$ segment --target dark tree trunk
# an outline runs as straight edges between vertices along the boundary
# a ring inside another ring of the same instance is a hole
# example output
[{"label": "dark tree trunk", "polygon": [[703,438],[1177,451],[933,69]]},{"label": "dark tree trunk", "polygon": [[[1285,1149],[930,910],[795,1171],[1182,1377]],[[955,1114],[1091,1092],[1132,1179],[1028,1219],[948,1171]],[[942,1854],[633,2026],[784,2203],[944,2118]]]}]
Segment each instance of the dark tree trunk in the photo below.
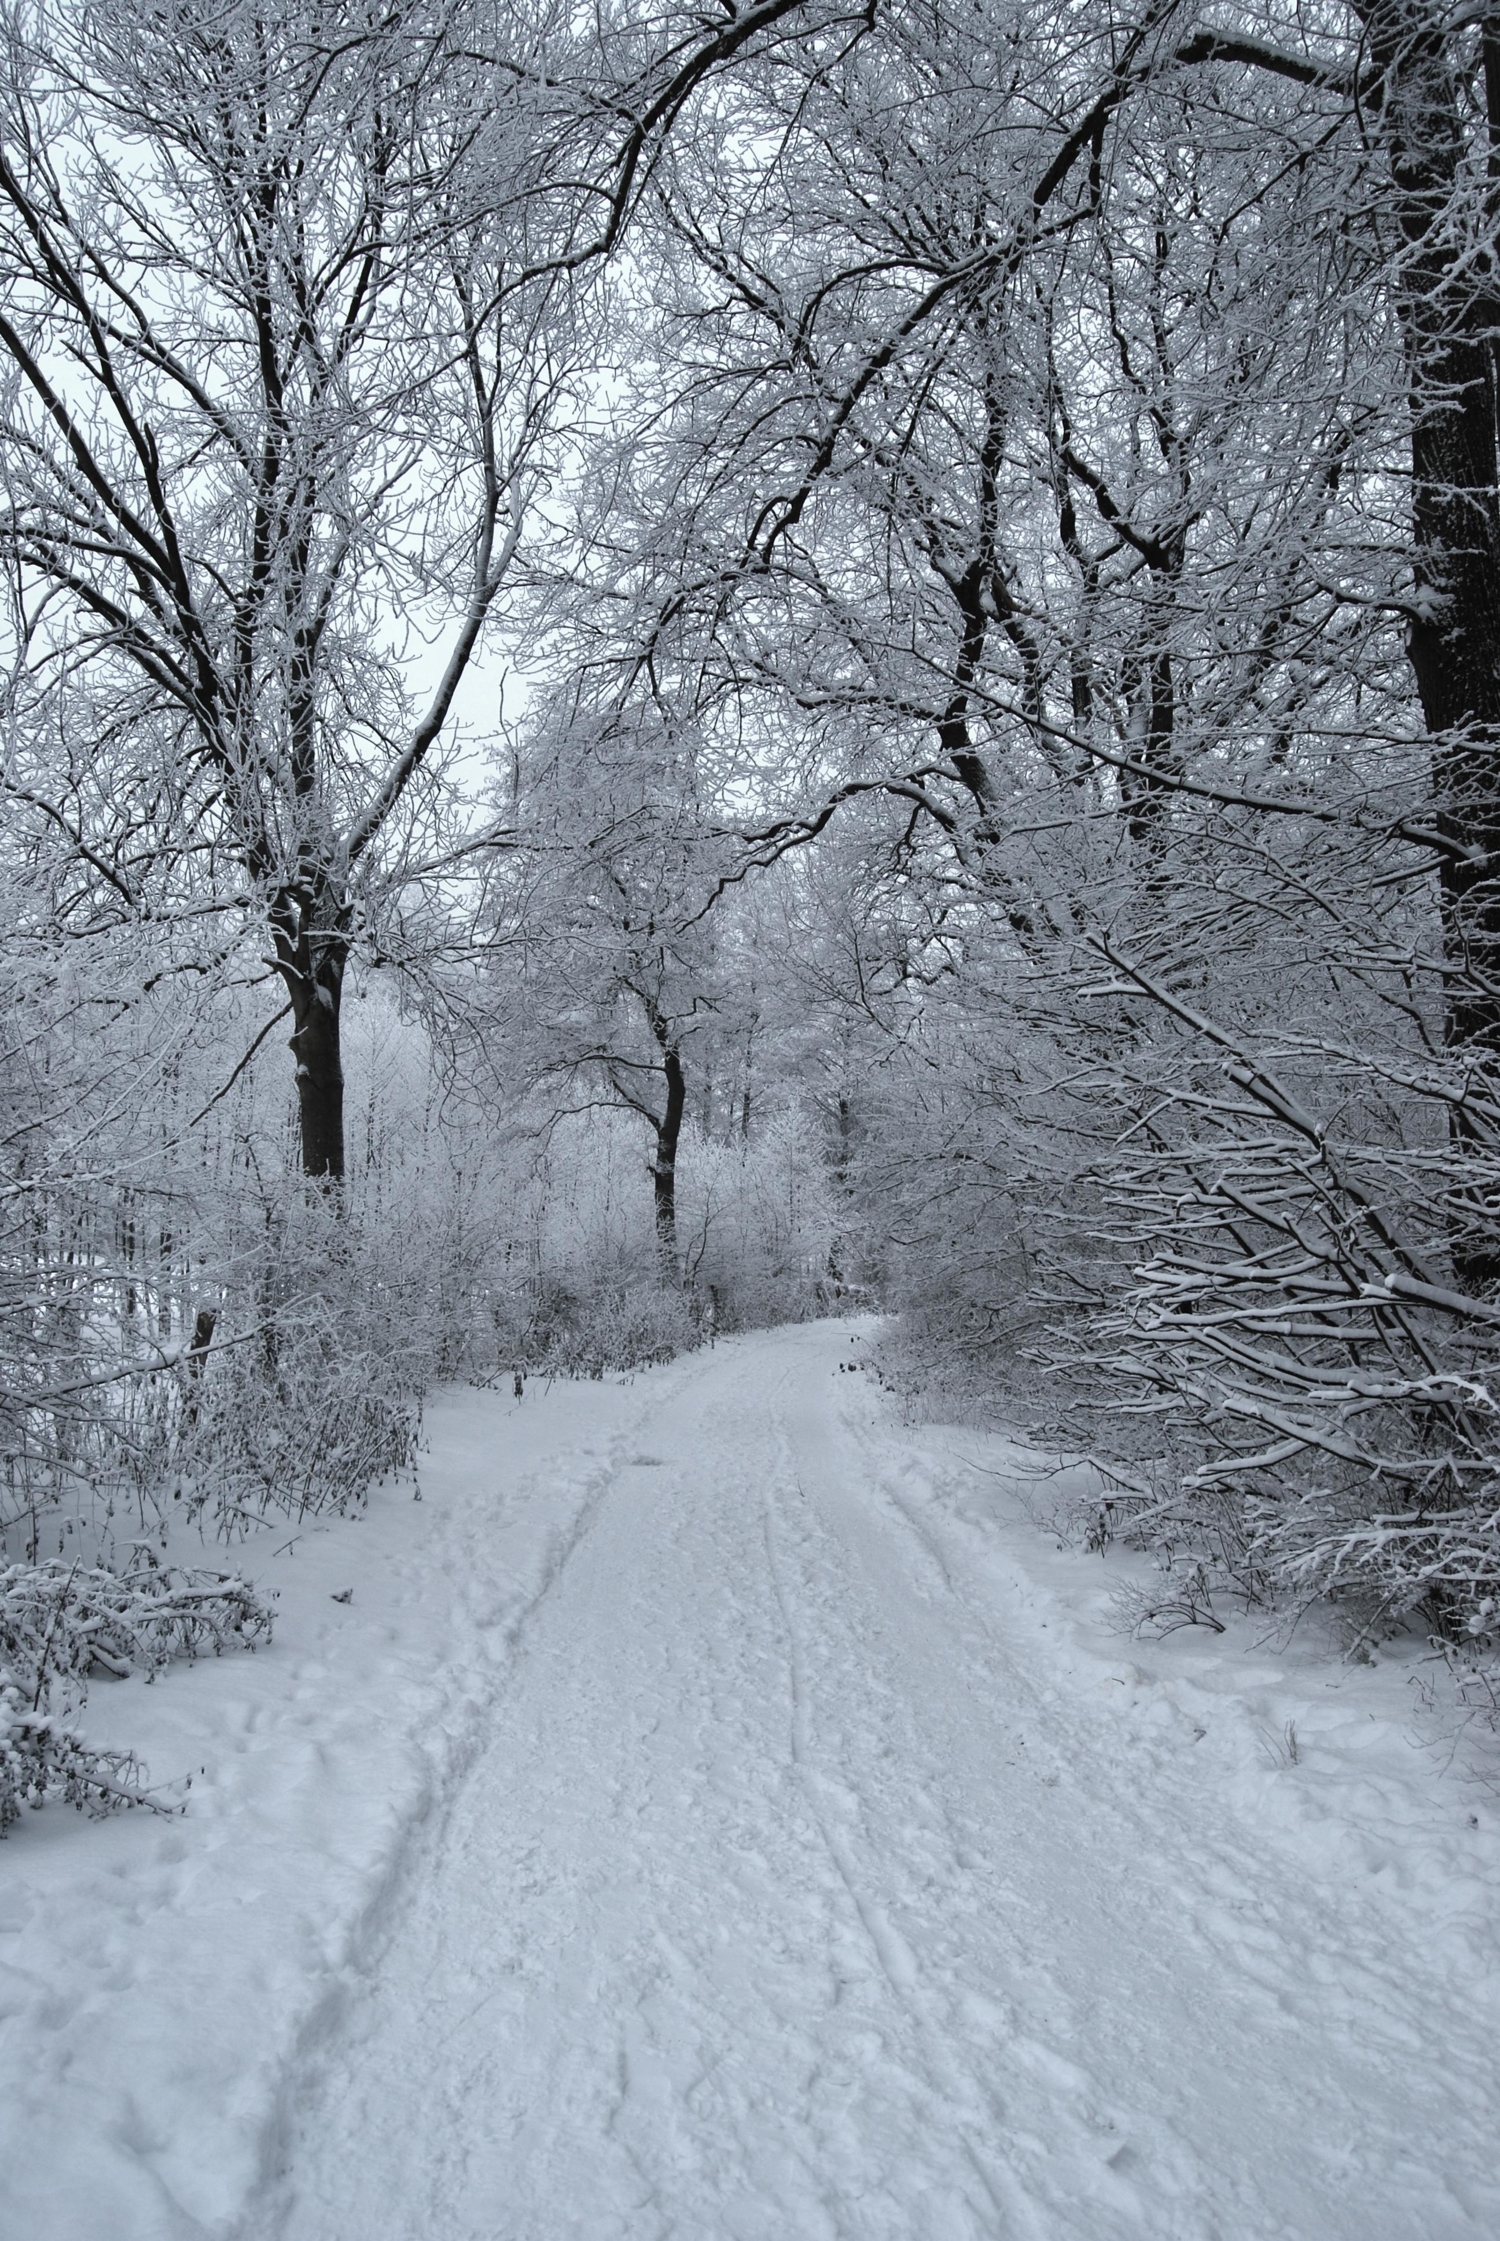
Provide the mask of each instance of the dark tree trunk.
[{"label": "dark tree trunk", "polygon": [[656,1123],[656,1155],[652,1170],[657,1241],[662,1261],[675,1277],[678,1271],[676,1203],[676,1165],[686,1105],[686,1083],[678,1049],[665,1023],[653,1017],[652,1026],[662,1049],[665,1090],[664,1114]]},{"label": "dark tree trunk", "polygon": [[278,968],[288,991],[294,1024],[289,1042],[295,1061],[303,1174],[331,1183],[341,1182],[345,1174],[344,1089],[341,1056],[341,998],[348,948],[344,930],[326,895],[310,902],[284,894],[272,909],[271,918]]},{"label": "dark tree trunk", "polygon": [[[1172,652],[1168,645],[1158,642],[1137,666],[1129,690],[1140,730],[1130,743],[1137,769],[1120,773],[1120,798],[1126,826],[1137,848],[1148,853],[1160,850],[1165,816],[1173,797],[1171,782],[1178,768],[1175,685]],[[1164,638],[1167,625],[1164,615],[1157,619]]]},{"label": "dark tree trunk", "polygon": [[293,1001],[294,1032],[289,1041],[295,1058],[303,1171],[308,1177],[341,1182],[345,1171],[344,1117],[343,1112],[344,1086],[341,1059],[341,1008],[342,960],[335,971],[322,970],[311,977],[311,997]]},{"label": "dark tree trunk", "polygon": [[186,1359],[187,1377],[187,1394],[184,1411],[185,1420],[190,1425],[195,1424],[198,1417],[201,1382],[217,1324],[218,1311],[212,1307],[198,1310]]},{"label": "dark tree trunk", "polygon": [[[1470,259],[1455,209],[1467,154],[1459,91],[1440,14],[1424,0],[1367,0],[1361,10],[1379,83],[1373,106],[1388,153],[1405,253],[1398,300],[1411,395],[1414,606],[1408,648],[1426,725],[1437,743],[1434,770],[1440,828],[1470,853],[1444,856],[1439,877],[1445,960],[1445,1040],[1483,1066],[1500,1056],[1500,495],[1497,491],[1496,328],[1500,298],[1494,271]],[[1500,1238],[1494,1205],[1478,1192],[1455,1207],[1451,1249],[1457,1274],[1475,1289],[1500,1282]],[[1491,200],[1495,193],[1495,121],[1500,105],[1500,50],[1487,38],[1484,53],[1491,120]],[[1467,1151],[1491,1130],[1470,1104],[1452,1108],[1453,1139]]]}]

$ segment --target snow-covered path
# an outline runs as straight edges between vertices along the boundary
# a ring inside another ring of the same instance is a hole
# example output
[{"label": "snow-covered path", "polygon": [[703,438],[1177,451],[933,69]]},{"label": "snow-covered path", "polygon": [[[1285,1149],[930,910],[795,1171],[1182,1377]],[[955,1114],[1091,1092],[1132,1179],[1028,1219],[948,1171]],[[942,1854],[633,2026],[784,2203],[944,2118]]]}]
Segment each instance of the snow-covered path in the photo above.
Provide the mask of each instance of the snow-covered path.
[{"label": "snow-covered path", "polygon": [[[1245,1766],[1245,1714],[1214,1664],[1165,1689],[1135,1663],[1078,1654],[934,1448],[883,1423],[865,1380],[841,1375],[849,1331],[828,1324],[741,1339],[636,1386],[624,1437],[560,1505],[545,1564],[482,1711],[482,1740],[429,1811],[351,1983],[282,2080],[276,2150],[245,2231],[263,2241],[1082,2241],[1467,2241],[1496,2233],[1494,1987],[1456,1980],[1475,1945],[1427,1916],[1432,1890],[1384,1872],[1376,1835],[1258,1811],[1273,1771]],[[503,1569],[509,1536],[532,1531],[523,1505],[500,1508],[486,1560]]]}]

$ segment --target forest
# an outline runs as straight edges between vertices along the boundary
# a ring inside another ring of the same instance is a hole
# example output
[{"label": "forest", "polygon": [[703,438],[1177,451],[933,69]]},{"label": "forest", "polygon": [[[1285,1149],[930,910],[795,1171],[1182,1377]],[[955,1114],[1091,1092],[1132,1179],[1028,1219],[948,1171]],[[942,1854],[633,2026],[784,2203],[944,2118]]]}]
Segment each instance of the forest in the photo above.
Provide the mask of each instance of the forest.
[{"label": "forest", "polygon": [[1495,1707],[1500,1574],[1500,20],[1421,0],[308,0],[23,0],[7,7],[0,104],[0,552],[4,575],[0,1290],[0,1827],[44,1794],[105,1807],[147,1795],[129,1753],[90,1749],[69,1722],[86,1679],[260,1638],[270,1618],[234,1553],[252,1526],[351,1511],[412,1457],[433,1383],[604,1377],[778,1322],[880,1310],[883,1376],[929,1419],[1013,1426],[1097,1471],[1075,1532],[1154,1553],[1139,1628],[1220,1627],[1226,1610],[1329,1611],[1356,1658],[1403,1630],[1432,1641],[1468,1702]]}]

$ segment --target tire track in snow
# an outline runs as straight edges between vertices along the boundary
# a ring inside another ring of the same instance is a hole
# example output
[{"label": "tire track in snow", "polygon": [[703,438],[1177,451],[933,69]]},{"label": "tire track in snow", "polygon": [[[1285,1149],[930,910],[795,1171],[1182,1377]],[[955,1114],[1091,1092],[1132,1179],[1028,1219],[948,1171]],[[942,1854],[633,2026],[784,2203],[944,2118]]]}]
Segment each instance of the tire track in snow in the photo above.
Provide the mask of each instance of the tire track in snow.
[{"label": "tire track in snow", "polygon": [[[892,1708],[890,1734],[844,1721],[840,1737],[847,1760],[835,1788],[861,1826],[858,1846],[834,1831],[837,1816],[822,1812],[852,1903],[904,1958],[891,1972],[891,1991],[910,2019],[946,2135],[982,2187],[990,2215],[975,2231],[1058,2241],[1204,2239],[1185,2203],[1150,2201],[1124,2174],[1144,2129],[1056,2039],[1080,2040],[1066,2022],[1072,2002],[1049,1954],[1047,1932],[1060,1903],[1066,1920],[1066,1862],[1059,1859],[1057,1778],[1045,1753],[1012,1748],[1012,1714],[994,1644],[953,1629],[957,1587],[944,1548],[871,1498],[867,1459],[850,1445],[844,1411],[815,1390],[780,1436],[797,1447],[797,1484],[818,1492],[784,1508],[817,1622],[798,1619],[781,1560],[783,1610],[802,1665],[803,1739],[809,1727],[808,1643],[836,1656],[825,1697],[856,1706],[877,1655]],[[1201,2196],[1203,2175],[1175,2140],[1160,2136],[1154,2159],[1175,2197]],[[895,1929],[897,1907],[913,1916],[912,1938]],[[847,1401],[861,1389],[834,1388]]]},{"label": "tire track in snow", "polygon": [[[498,1613],[477,1621],[477,1632],[486,1642],[481,1685],[456,1699],[457,1728],[445,1724],[442,1746],[427,1758],[427,1778],[377,1879],[352,1923],[324,1990],[299,2027],[292,2056],[262,2132],[262,2178],[255,2203],[237,2229],[244,2237],[265,2232],[285,2211],[280,2199],[300,2125],[327,2082],[328,2057],[350,2027],[354,2008],[367,1991],[408,1912],[415,1906],[449,1838],[455,1806],[485,1747],[489,1716],[509,1683],[535,1617],[589,1534],[625,1454],[638,1438],[638,1419],[608,1440],[603,1457],[576,1484],[578,1500],[571,1516],[545,1533],[535,1574],[523,1589],[502,1597]],[[517,1486],[508,1506],[519,1510],[528,1490],[545,1480],[554,1485],[573,1451],[566,1450]]]},{"label": "tire track in snow", "polygon": [[[827,1780],[817,1765],[810,1736],[809,1692],[802,1632],[786,1587],[784,1563],[779,1553],[773,1476],[764,1493],[765,1548],[768,1567],[787,1640],[791,1710],[790,1755],[829,1856],[894,1997],[903,2006],[920,2041],[934,2089],[956,2105],[974,2100],[974,2080],[962,2074],[948,2056],[921,1988],[921,1976],[916,1956],[879,1902],[870,1895],[859,1874],[855,1859],[823,1797]],[[987,2205],[1006,2232],[1019,2231],[1013,2220],[1043,2241],[1033,2210],[1012,2182],[991,2175],[975,2144],[968,2123],[960,2118],[955,2131]],[[778,1427],[779,1458],[801,1501],[807,1498],[793,1468],[784,1428]]]}]

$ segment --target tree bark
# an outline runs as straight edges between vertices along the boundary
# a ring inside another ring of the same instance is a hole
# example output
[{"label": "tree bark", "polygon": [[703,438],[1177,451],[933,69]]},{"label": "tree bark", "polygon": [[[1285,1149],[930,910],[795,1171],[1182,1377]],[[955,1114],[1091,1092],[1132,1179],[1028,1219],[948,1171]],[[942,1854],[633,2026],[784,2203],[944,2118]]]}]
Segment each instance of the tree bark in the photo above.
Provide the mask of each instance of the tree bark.
[{"label": "tree bark", "polygon": [[[1459,205],[1468,150],[1458,82],[1442,19],[1422,0],[1365,0],[1360,9],[1379,83],[1373,107],[1390,162],[1403,255],[1396,301],[1406,353],[1411,415],[1414,603],[1407,644],[1425,724],[1435,741],[1434,777],[1440,830],[1469,853],[1444,855],[1439,875],[1445,966],[1444,1034],[1448,1047],[1485,1065],[1500,1058],[1500,502],[1495,381],[1497,324],[1494,227],[1500,130],[1500,49],[1487,34],[1484,51],[1490,145],[1487,253],[1473,257]],[[1472,1289],[1500,1283],[1500,1226],[1489,1193],[1477,1191],[1455,1205],[1451,1250],[1456,1273]],[[1469,1103],[1451,1108],[1452,1139],[1468,1153],[1492,1133]]]},{"label": "tree bark", "polygon": [[278,969],[288,990],[294,1025],[289,1042],[295,1061],[302,1167],[305,1176],[337,1185],[345,1175],[344,1086],[341,1057],[341,998],[349,945],[342,931],[319,931],[317,909],[283,895],[271,911]]},{"label": "tree bark", "polygon": [[311,1001],[294,1010],[295,1028],[290,1041],[295,1058],[303,1173],[307,1176],[339,1183],[345,1174],[344,1083],[341,1061],[340,1008],[341,983],[322,976],[314,981]]},{"label": "tree bark", "polygon": [[656,1155],[652,1171],[657,1242],[662,1261],[675,1279],[678,1274],[676,1203],[676,1165],[686,1105],[686,1085],[680,1054],[665,1021],[653,1016],[651,1024],[662,1051],[665,1092],[664,1114],[656,1123]]}]

